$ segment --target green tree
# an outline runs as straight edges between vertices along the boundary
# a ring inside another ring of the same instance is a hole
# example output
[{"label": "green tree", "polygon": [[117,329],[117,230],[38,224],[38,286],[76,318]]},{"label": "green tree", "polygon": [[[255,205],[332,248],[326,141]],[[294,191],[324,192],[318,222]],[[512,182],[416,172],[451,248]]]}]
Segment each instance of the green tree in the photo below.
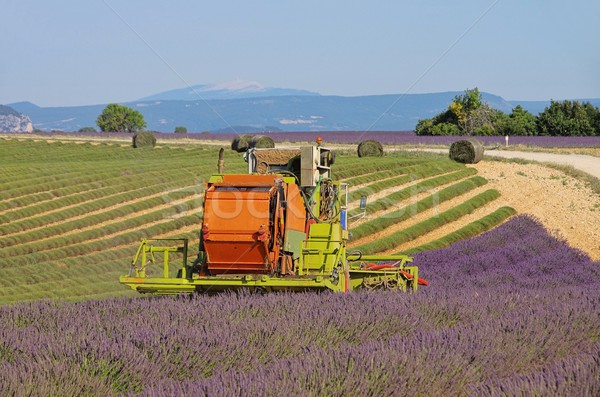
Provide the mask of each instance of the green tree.
[{"label": "green tree", "polygon": [[475,135],[480,136],[490,136],[497,135],[495,130],[493,126],[491,125],[484,125],[480,127],[479,127],[474,131]]},{"label": "green tree", "polygon": [[[466,135],[473,135],[477,129],[486,124],[485,122],[481,123],[483,114],[487,113],[487,109],[482,109],[482,102],[481,95],[477,87],[473,89],[466,89],[464,95],[457,95],[449,106],[449,111],[455,115],[457,120],[457,124],[460,130]],[[488,106],[485,104],[484,108]]]},{"label": "green tree", "polygon": [[537,134],[536,117],[525,109],[523,109],[521,105],[517,105],[503,122],[500,131],[500,135],[511,135],[528,136]]},{"label": "green tree", "polygon": [[[508,116],[501,111],[493,108],[483,101],[479,88],[465,90],[464,95],[456,95],[446,110],[431,118],[419,120],[415,129],[416,135],[535,135],[538,130],[538,124],[534,115],[517,105]],[[597,120],[600,126],[600,110],[588,104],[580,107],[585,114],[589,114],[589,119]]]},{"label": "green tree", "polygon": [[460,135],[460,130],[455,124],[443,122],[435,125],[431,128],[431,134],[429,135]]},{"label": "green tree", "polygon": [[109,132],[138,132],[146,127],[146,123],[142,114],[138,111],[122,105],[114,104],[108,104],[97,119],[97,125],[102,131]]},{"label": "green tree", "polygon": [[427,119],[423,119],[419,120],[415,128],[415,134],[420,136],[425,135],[432,135],[431,130],[433,126],[433,120],[429,118],[425,118]]},{"label": "green tree", "polygon": [[[453,133],[449,135],[460,135],[457,125],[458,125],[458,120],[455,114],[451,110],[447,110],[429,119],[425,119],[419,120],[415,129],[415,133],[418,135],[446,135],[441,132],[445,131],[449,133],[451,132]],[[454,125],[457,129],[451,129],[447,126],[442,126],[435,129],[433,128],[440,124],[449,124]]]},{"label": "green tree", "polygon": [[78,132],[97,132],[97,130],[93,127],[83,127],[79,129]]},{"label": "green tree", "polygon": [[572,101],[566,100],[562,102],[552,100],[550,106],[545,108],[543,112],[538,115],[537,124],[539,135],[578,136],[586,136],[595,134],[595,130],[593,124],[593,120],[590,120],[590,112],[577,101]]},{"label": "green tree", "polygon": [[188,131],[186,127],[182,126],[176,126],[174,132],[175,133],[187,133]]},{"label": "green tree", "polygon": [[594,130],[595,135],[600,135],[600,108],[593,106],[590,102],[586,102],[582,105],[584,109],[588,115],[588,118]]}]

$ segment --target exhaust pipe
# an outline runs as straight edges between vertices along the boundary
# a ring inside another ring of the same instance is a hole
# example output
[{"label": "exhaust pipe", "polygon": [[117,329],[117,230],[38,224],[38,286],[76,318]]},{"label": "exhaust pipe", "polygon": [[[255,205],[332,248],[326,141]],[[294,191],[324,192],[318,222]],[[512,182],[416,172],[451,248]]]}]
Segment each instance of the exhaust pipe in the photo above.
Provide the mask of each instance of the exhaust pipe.
[{"label": "exhaust pipe", "polygon": [[223,160],[224,152],[224,148],[221,148],[219,152],[218,163],[217,165],[219,174],[223,174],[224,172],[224,158]]}]

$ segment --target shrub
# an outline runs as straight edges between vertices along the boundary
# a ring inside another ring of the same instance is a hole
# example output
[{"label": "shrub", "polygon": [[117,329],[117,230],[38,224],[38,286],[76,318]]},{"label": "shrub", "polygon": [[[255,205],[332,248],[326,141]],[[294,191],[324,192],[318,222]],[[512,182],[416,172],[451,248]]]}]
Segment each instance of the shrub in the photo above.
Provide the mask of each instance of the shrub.
[{"label": "shrub", "polygon": [[495,135],[495,133],[494,128],[490,125],[484,125],[475,129],[475,135],[482,136],[490,136]]},{"label": "shrub", "polygon": [[431,129],[431,135],[460,135],[460,131],[458,126],[454,124],[444,122],[432,126]]}]

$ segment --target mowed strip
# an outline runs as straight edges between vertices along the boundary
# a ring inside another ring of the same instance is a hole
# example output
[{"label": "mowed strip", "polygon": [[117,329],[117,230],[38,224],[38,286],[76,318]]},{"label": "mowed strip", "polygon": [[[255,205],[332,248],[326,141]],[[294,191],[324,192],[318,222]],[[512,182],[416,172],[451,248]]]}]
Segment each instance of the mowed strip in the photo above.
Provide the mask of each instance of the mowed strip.
[{"label": "mowed strip", "polygon": [[[472,211],[461,215],[458,219],[454,219],[449,222],[444,222],[442,226],[434,229],[418,236],[414,239],[400,244],[388,250],[381,252],[384,254],[390,254],[405,251],[413,248],[441,238],[468,225],[469,224],[490,214],[502,207],[502,203],[496,200],[499,195],[489,201],[481,207],[473,207]],[[456,207],[489,189],[487,186],[483,186],[455,199],[445,202],[434,208],[418,215],[403,224],[396,225],[388,231],[388,234],[394,233],[399,230],[407,229],[427,220],[438,217],[444,212]]]},{"label": "mowed strip", "polygon": [[495,190],[489,189],[456,206],[445,211],[436,216],[418,223],[412,226],[401,229],[373,240],[354,247],[353,248],[365,254],[381,253],[394,250],[401,244],[413,240],[419,236],[426,234],[438,228],[442,228],[445,224],[453,221],[485,205],[491,201],[496,199],[501,195]]},{"label": "mowed strip", "polygon": [[[39,265],[31,264],[3,269],[3,277],[0,281],[0,304],[4,304],[26,300],[57,298],[72,300],[83,297],[132,295],[136,293],[117,282],[119,276],[127,274],[130,268],[131,261],[137,249],[137,244],[126,244],[99,252],[91,252],[84,255],[59,259],[45,262],[42,271]],[[189,252],[189,258],[193,258],[197,254],[198,231],[198,225],[192,225],[160,235],[152,236],[156,238],[186,238],[190,239]],[[162,273],[162,263],[150,263],[148,270],[156,274]],[[181,257],[172,257],[171,262],[174,272],[181,264]],[[90,280],[95,280],[91,286]]]},{"label": "mowed strip", "polygon": [[[81,275],[91,276],[108,271],[116,271],[122,274],[126,274],[139,244],[139,240],[132,243],[125,243],[107,248],[100,251],[87,251],[74,254],[70,256],[63,256],[53,259],[49,259],[43,262],[43,267],[40,267],[40,263],[33,261],[13,266],[7,264],[2,266],[3,276],[0,280],[0,296],[12,294],[7,289],[15,287],[18,292],[18,286],[21,282],[28,285],[39,284],[54,280]],[[186,238],[190,240],[189,251],[189,257],[193,258],[197,254],[198,242],[198,224],[191,224],[167,232],[146,237],[155,239],[168,238]]]},{"label": "mowed strip", "polygon": [[170,203],[166,205],[153,208],[148,211],[141,211],[123,219],[118,218],[105,224],[95,224],[78,232],[55,236],[50,236],[44,239],[30,241],[25,244],[16,245],[0,249],[0,258],[9,258],[33,252],[40,254],[45,251],[56,249],[67,249],[71,246],[83,243],[93,243],[101,239],[111,239],[139,228],[148,228],[186,216],[196,212],[198,203],[196,197],[178,202]]},{"label": "mowed strip", "polygon": [[[340,179],[341,181],[350,185],[354,189],[359,189],[373,183],[393,178],[402,175],[409,174],[411,169],[414,170],[416,166],[420,166],[415,169],[422,169],[424,164],[435,164],[436,160],[430,160],[426,161],[421,158],[419,162],[407,161],[398,162],[392,161],[387,164],[388,168],[377,171],[370,171],[370,167],[356,167],[349,165],[346,167],[354,168],[358,173],[353,176]],[[380,164],[377,168],[378,169],[382,168]],[[459,164],[456,168],[460,167]]]},{"label": "mowed strip", "polygon": [[[467,184],[459,190],[455,189],[456,182],[441,186],[419,194],[413,198],[405,201],[404,204],[390,210],[378,213],[374,218],[369,219],[364,222],[365,226],[361,228],[360,225],[356,226],[356,231],[352,234],[356,236],[351,242],[351,246],[358,246],[389,235],[399,230],[405,229],[426,220],[439,215],[440,213],[449,209],[480,194],[488,189],[483,181],[476,179],[477,183]],[[453,194],[439,193],[446,190],[447,191],[454,190]],[[378,223],[383,224],[384,228],[378,227]],[[352,233],[352,225],[350,230]]]},{"label": "mowed strip", "polygon": [[200,169],[196,172],[181,172],[174,175],[158,168],[144,171],[143,174],[123,175],[106,180],[102,179],[80,185],[69,185],[57,190],[52,190],[6,201],[0,212],[0,221],[6,222],[24,218],[43,212],[94,199],[100,198],[107,195],[122,193],[133,190],[152,187],[157,184],[166,185],[166,182],[177,183],[188,182],[199,179],[199,175],[203,175],[204,169]]},{"label": "mowed strip", "polygon": [[201,223],[201,216],[194,214],[168,219],[163,222],[158,222],[135,229],[131,229],[123,232],[110,238],[104,237],[93,241],[89,240],[56,248],[46,249],[42,251],[36,251],[30,248],[26,250],[27,252],[14,256],[3,258],[1,262],[2,268],[14,266],[20,266],[32,263],[42,264],[48,261],[79,256],[95,252],[103,252],[117,246],[123,246],[128,244],[133,245],[137,244],[141,238],[150,238],[157,235],[169,233],[184,227]]},{"label": "mowed strip", "polygon": [[434,194],[430,194],[419,200],[406,206],[386,214],[386,216],[369,220],[352,229],[352,235],[355,240],[368,236],[370,236],[391,226],[406,220],[418,213],[425,211],[438,205],[440,202],[452,199],[461,195],[468,191],[483,185],[486,183],[486,179],[476,176],[463,180],[445,188]]},{"label": "mowed strip", "polygon": [[[459,171],[441,174],[430,178],[426,178],[402,185],[384,190],[368,197],[369,201],[365,210],[361,210],[356,203],[349,206],[350,210],[348,216],[352,219],[359,218],[352,222],[354,227],[374,218],[384,216],[388,213],[396,210],[404,205],[406,200],[411,199],[415,202],[436,190],[444,188],[464,179],[471,177],[477,173],[466,168]],[[364,213],[367,216],[361,218]]]},{"label": "mowed strip", "polygon": [[513,207],[503,206],[487,215],[475,220],[462,227],[434,240],[428,241],[420,245],[397,252],[397,254],[406,254],[411,255],[420,252],[439,249],[447,247],[458,241],[477,236],[492,229],[501,224],[517,213]]},{"label": "mowed strip", "polygon": [[374,179],[371,183],[364,185],[360,188],[353,187],[350,192],[348,205],[359,201],[362,195],[371,195],[382,192],[387,189],[393,189],[400,185],[428,177],[456,171],[463,167],[458,167],[451,163],[428,163],[420,166],[414,166],[408,167],[402,170],[402,174],[392,178],[388,178],[384,180],[378,180]]},{"label": "mowed strip", "polygon": [[[17,225],[15,221],[11,226],[23,228],[18,231],[5,233],[0,240],[0,248],[34,240],[39,240],[53,236],[57,236],[76,231],[82,231],[100,224],[106,224],[112,221],[116,222],[133,216],[137,213],[170,205],[177,204],[177,200],[181,201],[198,194],[199,187],[192,185],[163,191],[133,199],[123,201],[119,194],[118,204],[110,205],[94,210],[95,206],[91,206],[89,202],[73,211],[67,211],[79,205],[65,207],[62,211],[60,209],[40,214],[39,218]],[[52,217],[56,212],[60,212],[61,217]]]}]

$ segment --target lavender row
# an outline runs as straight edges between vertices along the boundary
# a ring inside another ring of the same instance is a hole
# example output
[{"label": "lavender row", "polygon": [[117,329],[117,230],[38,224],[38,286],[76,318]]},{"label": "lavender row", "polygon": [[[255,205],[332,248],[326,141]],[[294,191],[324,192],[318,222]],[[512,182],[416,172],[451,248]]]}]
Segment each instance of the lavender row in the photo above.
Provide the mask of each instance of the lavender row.
[{"label": "lavender row", "polygon": [[[442,145],[449,146],[455,141],[467,138],[463,136],[418,136],[412,131],[334,131],[332,132],[267,132],[263,134],[272,138],[277,142],[314,142],[317,137],[322,137],[326,142],[337,143],[356,144],[363,140],[372,139],[379,141],[384,144],[407,145]],[[544,147],[600,147],[600,136],[587,137],[547,136],[510,136],[508,145],[520,145]],[[226,133],[197,133],[179,134],[154,132],[155,136],[160,140],[179,139],[184,138],[198,140],[213,140],[232,141],[236,134]],[[55,131],[38,133],[43,135],[52,136],[94,137],[102,136],[125,138],[131,138],[132,134],[124,133],[88,133]],[[501,136],[477,136],[486,146],[505,145],[505,138]]]},{"label": "lavender row", "polygon": [[588,256],[581,251],[571,247],[564,241],[558,240],[547,232],[540,223],[531,217],[522,215],[499,227],[474,239],[460,241],[445,249],[415,254],[415,262],[419,264],[421,272],[428,274],[434,284],[442,285],[446,288],[459,288],[471,289],[475,288],[490,289],[508,284],[513,288],[527,289],[532,288],[554,289],[566,286],[581,285],[600,280],[600,268],[597,262],[591,262]]},{"label": "lavender row", "polygon": [[[16,321],[17,327],[2,327],[2,355],[0,391],[5,395],[27,391],[42,395],[68,395],[67,390],[88,390],[93,396],[125,393],[149,395],[278,395],[282,389],[293,395],[436,395],[466,395],[470,391],[507,383],[512,379],[539,383],[539,373],[556,372],[556,362],[565,361],[565,372],[580,370],[579,362],[597,353],[598,306],[600,298],[596,289],[586,292],[568,287],[564,292],[497,290],[498,294],[468,293],[458,290],[453,293],[425,293],[398,301],[398,297],[390,293],[366,293],[344,296],[303,294],[268,297],[234,296],[176,301],[171,299],[126,301],[112,301],[55,307],[51,306],[21,307],[22,312],[2,313]],[[587,383],[572,385],[584,390],[596,390],[592,374],[600,368],[589,360],[581,376]],[[553,383],[542,385],[551,393]],[[578,354],[578,361],[567,360]]]},{"label": "lavender row", "polygon": [[457,395],[599,395],[600,386],[595,377],[599,370],[600,280],[597,263],[548,234],[537,221],[520,215],[491,232],[442,250],[417,255],[421,274],[432,283],[417,293],[367,292],[350,294],[316,293],[258,295],[226,294],[212,297],[117,299],[71,303],[36,302],[0,307],[0,395],[143,395],[156,396],[189,395],[391,395],[400,396]]}]

